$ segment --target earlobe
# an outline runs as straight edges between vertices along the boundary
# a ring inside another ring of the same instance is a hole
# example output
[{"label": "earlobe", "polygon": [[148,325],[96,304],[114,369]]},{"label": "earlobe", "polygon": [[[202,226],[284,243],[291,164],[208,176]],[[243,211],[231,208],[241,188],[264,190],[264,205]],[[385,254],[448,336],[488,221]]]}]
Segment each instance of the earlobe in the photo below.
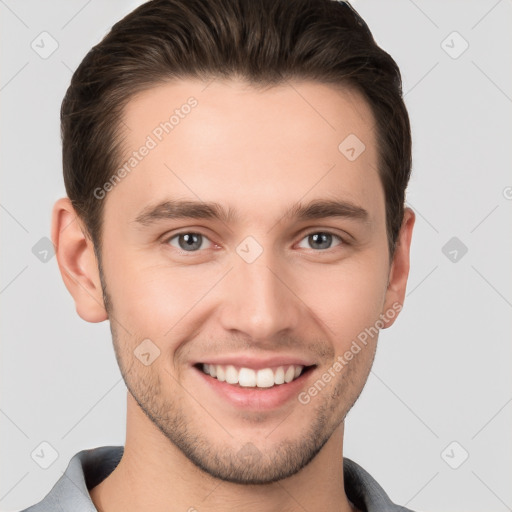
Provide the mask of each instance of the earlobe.
[{"label": "earlobe", "polygon": [[390,271],[389,279],[385,297],[384,307],[382,311],[384,318],[384,328],[390,327],[394,322],[404,303],[406,289],[410,265],[410,249],[413,229],[415,221],[415,213],[411,208],[407,207],[404,211],[404,215],[401,228]]},{"label": "earlobe", "polygon": [[89,322],[100,322],[109,318],[104,306],[103,295],[97,261],[92,241],[85,234],[85,230],[69,198],[65,197],[60,199],[54,204],[52,215],[52,239],[55,249],[58,265],[65,285],[75,301],[76,310],[80,317]]}]

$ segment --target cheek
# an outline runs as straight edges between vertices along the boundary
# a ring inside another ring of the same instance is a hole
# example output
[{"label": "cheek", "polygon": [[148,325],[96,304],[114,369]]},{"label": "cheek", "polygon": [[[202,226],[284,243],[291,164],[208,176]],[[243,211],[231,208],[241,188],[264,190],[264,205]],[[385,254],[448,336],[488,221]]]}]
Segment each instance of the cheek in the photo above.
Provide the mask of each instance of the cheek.
[{"label": "cheek", "polygon": [[156,341],[175,337],[182,326],[186,324],[194,307],[219,279],[219,267],[197,266],[179,266],[158,262],[151,262],[140,254],[125,255],[122,259],[111,253],[110,263],[107,273],[107,286],[114,305],[113,315],[133,334],[137,333],[141,336],[150,338]]},{"label": "cheek", "polygon": [[302,295],[308,305],[325,327],[325,334],[332,339],[337,352],[342,351],[365,329],[375,325],[383,306],[387,281],[387,275],[385,267],[377,262],[370,263],[362,258],[358,261],[354,260],[336,267],[315,272],[314,279],[306,280],[302,285]]}]

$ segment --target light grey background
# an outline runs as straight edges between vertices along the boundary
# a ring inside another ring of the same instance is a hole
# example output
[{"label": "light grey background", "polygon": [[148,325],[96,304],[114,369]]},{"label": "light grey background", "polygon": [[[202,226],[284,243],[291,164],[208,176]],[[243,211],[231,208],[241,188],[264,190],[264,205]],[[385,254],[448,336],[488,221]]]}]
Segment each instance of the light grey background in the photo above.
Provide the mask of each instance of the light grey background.
[{"label": "light grey background", "polygon": [[[412,121],[415,163],[407,198],[417,217],[412,246],[412,263],[405,307],[394,327],[381,333],[375,364],[363,394],[346,421],[345,455],[357,461],[374,476],[395,501],[418,511],[512,511],[512,347],[511,340],[512,182],[511,163],[512,127],[512,0],[453,1],[361,0],[352,2],[367,21],[378,43],[396,59],[403,73],[405,97]],[[55,199],[65,195],[61,172],[59,108],[74,68],[115,22],[142,2],[121,0],[62,0],[53,2],[0,0],[1,28],[1,194],[0,198],[1,246],[0,300],[1,304],[1,459],[0,508],[4,511],[19,510],[41,499],[64,471],[71,456],[81,449],[124,443],[126,390],[114,358],[108,323],[88,324],[80,319],[62,282],[54,257],[42,263],[31,250],[42,238],[50,236],[50,212]],[[30,455],[43,441],[49,443],[59,454],[49,469],[42,469]],[[36,52],[50,51],[53,37],[59,47],[45,59]],[[466,451],[470,456],[458,469],[451,469],[462,461]],[[455,236],[457,246],[442,249]],[[468,249],[462,256],[461,243]]]}]

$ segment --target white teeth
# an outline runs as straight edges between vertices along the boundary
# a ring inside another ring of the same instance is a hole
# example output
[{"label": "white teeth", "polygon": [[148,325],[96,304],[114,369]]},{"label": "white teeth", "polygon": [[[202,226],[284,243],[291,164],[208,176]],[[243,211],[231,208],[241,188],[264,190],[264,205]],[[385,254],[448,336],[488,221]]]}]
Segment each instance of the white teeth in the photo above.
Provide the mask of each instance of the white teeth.
[{"label": "white teeth", "polygon": [[225,375],[225,371],[223,367],[219,365],[217,365],[216,369],[216,373],[217,373],[216,377],[219,381],[224,382],[226,379]]},{"label": "white teeth", "polygon": [[272,387],[274,384],[274,375],[273,371],[269,368],[264,369],[258,370],[257,375],[257,387]]},{"label": "white teeth", "polygon": [[281,366],[274,370],[270,368],[266,368],[258,370],[243,367],[238,370],[232,365],[223,366],[225,365],[203,364],[202,366],[203,372],[220,381],[234,385],[238,384],[243,387],[250,387],[269,388],[275,385],[279,385],[290,382],[299,377],[304,369],[303,365],[297,365]]},{"label": "white teeth", "polygon": [[279,367],[276,371],[274,379],[275,380],[275,384],[283,384],[285,381],[285,373],[283,367]]},{"label": "white teeth", "polygon": [[285,373],[285,382],[287,383],[291,382],[294,378],[295,372],[295,370],[293,366],[289,366]]},{"label": "white teeth", "polygon": [[254,370],[246,368],[241,368],[239,373],[238,380],[240,386],[247,387],[254,387],[257,381],[256,377],[256,373]]},{"label": "white teeth", "polygon": [[234,366],[230,365],[226,367],[226,382],[230,384],[237,384],[238,382],[238,373]]}]

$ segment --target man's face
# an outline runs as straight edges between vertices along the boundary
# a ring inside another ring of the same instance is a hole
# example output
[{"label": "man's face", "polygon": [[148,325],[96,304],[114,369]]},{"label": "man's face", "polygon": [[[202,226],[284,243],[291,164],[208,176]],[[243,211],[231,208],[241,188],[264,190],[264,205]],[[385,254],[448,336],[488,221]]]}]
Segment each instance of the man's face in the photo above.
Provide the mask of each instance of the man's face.
[{"label": "man's face", "polygon": [[[369,337],[349,362],[344,355],[365,329],[375,325],[391,306],[387,287],[390,268],[385,223],[385,198],[377,170],[377,150],[371,110],[358,94],[311,82],[287,84],[262,91],[240,82],[216,80],[209,85],[194,80],[159,85],[132,98],[125,110],[125,153],[122,165],[138,150],[137,163],[128,164],[130,172],[107,193],[104,213],[102,260],[106,291],[111,302],[109,314],[116,353],[127,387],[149,420],[194,463],[217,478],[244,483],[270,482],[296,473],[314,457],[340,425],[363,388],[373,360],[377,337]],[[228,218],[203,217],[181,218],[160,203],[177,201],[216,203],[233,214]],[[330,212],[300,217],[292,209],[316,201],[332,201],[352,205],[360,214],[332,216]],[[220,378],[241,379],[244,385],[224,382],[202,371],[204,363]],[[307,368],[295,381],[275,384],[294,374],[298,365]],[[168,120],[178,108],[168,133],[159,124]],[[254,387],[254,377],[262,387]]]}]

